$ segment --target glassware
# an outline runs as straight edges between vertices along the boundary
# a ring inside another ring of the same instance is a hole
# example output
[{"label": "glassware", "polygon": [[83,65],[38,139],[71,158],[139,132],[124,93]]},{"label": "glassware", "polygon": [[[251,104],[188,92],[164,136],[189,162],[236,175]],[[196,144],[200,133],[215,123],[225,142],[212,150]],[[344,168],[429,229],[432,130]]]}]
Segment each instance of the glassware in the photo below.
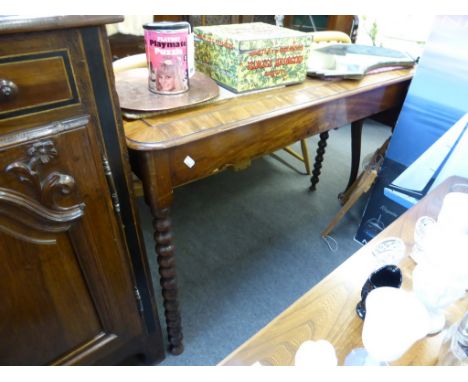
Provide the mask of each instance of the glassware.
[{"label": "glassware", "polygon": [[405,244],[402,239],[395,237],[389,237],[382,240],[376,244],[372,251],[372,253],[380,265],[389,265],[391,264],[396,265],[405,257],[406,248]]},{"label": "glassware", "polygon": [[422,218],[417,223],[415,229],[415,246],[410,256],[418,263],[413,272],[413,290],[418,297],[426,307],[431,316],[431,324],[430,333],[436,333],[442,330],[445,324],[445,318],[444,309],[463,296],[468,287],[468,258],[467,254],[468,242],[468,184],[453,184],[445,196],[436,222],[431,222]]},{"label": "glassware", "polygon": [[441,265],[437,266],[436,264],[428,262],[424,262],[418,264],[414,269],[412,274],[413,280],[413,290],[415,294],[425,306],[430,316],[430,323],[429,334],[439,333],[443,328],[445,324],[445,315],[444,308],[445,308],[463,296],[465,292],[465,286],[463,280],[457,277],[454,273],[449,271]]},{"label": "glassware", "polygon": [[383,287],[385,286],[390,287],[399,288],[402,283],[402,273],[400,269],[395,265],[387,265],[378,269],[371,274],[366,281],[363,286],[361,290],[361,302],[360,300],[356,307],[356,312],[358,316],[362,319],[364,319],[366,315],[366,299],[368,295],[373,289]]},{"label": "glassware", "polygon": [[442,343],[437,364],[441,366],[468,366],[468,312],[466,312],[463,318],[460,322],[455,324],[450,327]]},{"label": "glassware", "polygon": [[434,229],[434,225],[436,224],[436,220],[431,217],[427,216],[422,216],[416,221],[414,233],[414,244],[410,256],[417,264],[421,259],[424,254],[424,250],[427,240],[431,233]]},{"label": "glassware", "polygon": [[295,355],[295,366],[315,367],[332,366],[337,366],[338,362],[336,355],[335,349],[331,343],[327,341],[322,339],[317,341],[308,340],[302,343],[298,349]]},{"label": "glassware", "polygon": [[450,187],[449,192],[445,196],[443,200],[442,206],[437,219],[438,224],[444,229],[450,230],[454,234],[468,235],[468,184],[455,184]]},{"label": "glassware", "polygon": [[356,348],[351,351],[346,357],[344,362],[344,366],[388,366],[387,362],[377,360],[373,358],[365,348]]},{"label": "glassware", "polygon": [[426,309],[414,294],[398,288],[388,287],[381,287],[371,291],[366,299],[367,312],[364,322],[362,334],[363,348],[354,349],[346,358],[345,365],[354,365],[359,366],[370,365],[374,366],[385,365],[398,359],[417,341],[422,338],[428,333],[429,323],[429,317]]},{"label": "glassware", "polygon": [[377,360],[390,362],[398,359],[418,340],[422,338],[428,333],[429,323],[429,318],[426,310],[417,298],[411,293],[400,289],[388,287],[383,287],[374,290],[369,295],[367,299],[367,314],[364,323],[362,337],[363,343],[367,351]]},{"label": "glassware", "polygon": [[468,193],[468,184],[466,183],[456,183],[449,187],[449,192]]}]

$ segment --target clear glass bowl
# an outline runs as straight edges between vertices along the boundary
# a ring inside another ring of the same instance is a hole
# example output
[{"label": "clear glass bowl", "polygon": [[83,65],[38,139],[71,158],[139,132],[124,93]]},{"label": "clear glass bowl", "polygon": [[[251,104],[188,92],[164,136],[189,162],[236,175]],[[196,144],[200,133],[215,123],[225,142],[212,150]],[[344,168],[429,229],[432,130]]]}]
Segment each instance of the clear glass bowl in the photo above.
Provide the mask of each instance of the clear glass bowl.
[{"label": "clear glass bowl", "polygon": [[427,216],[422,216],[416,221],[414,233],[414,244],[410,255],[413,260],[417,263],[419,263],[424,254],[424,245],[428,234],[435,229],[436,220],[431,217]]},{"label": "clear glass bowl", "polygon": [[389,265],[391,264],[396,265],[402,260],[405,255],[406,251],[406,246],[402,239],[395,237],[389,237],[382,240],[376,244],[372,251],[372,253],[378,262],[382,265]]}]

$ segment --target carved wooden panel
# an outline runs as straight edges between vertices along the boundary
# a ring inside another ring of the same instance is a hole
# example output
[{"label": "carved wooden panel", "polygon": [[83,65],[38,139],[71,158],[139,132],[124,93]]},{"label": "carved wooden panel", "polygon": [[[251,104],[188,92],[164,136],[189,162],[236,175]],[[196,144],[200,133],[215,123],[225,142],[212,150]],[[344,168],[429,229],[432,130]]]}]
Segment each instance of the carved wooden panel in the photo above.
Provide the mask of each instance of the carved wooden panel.
[{"label": "carved wooden panel", "polygon": [[86,362],[87,355],[94,351],[105,353],[141,331],[141,323],[120,235],[116,222],[111,195],[107,185],[104,165],[94,143],[90,139],[90,132],[93,126],[88,116],[84,116],[37,127],[26,136],[21,132],[12,133],[0,139],[0,263],[0,339],[0,364],[62,364]]}]

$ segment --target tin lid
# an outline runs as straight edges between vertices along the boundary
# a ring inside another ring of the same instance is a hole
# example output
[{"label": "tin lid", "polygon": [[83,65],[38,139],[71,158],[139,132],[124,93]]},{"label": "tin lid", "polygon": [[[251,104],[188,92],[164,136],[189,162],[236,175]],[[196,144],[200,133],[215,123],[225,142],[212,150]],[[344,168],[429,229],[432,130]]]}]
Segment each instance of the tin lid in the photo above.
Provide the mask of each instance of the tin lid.
[{"label": "tin lid", "polygon": [[189,23],[184,21],[180,22],[172,22],[164,21],[162,22],[157,22],[147,23],[143,25],[144,30],[145,29],[152,30],[174,30],[187,29],[190,25]]},{"label": "tin lid", "polygon": [[205,40],[211,42],[215,39],[217,45],[232,49],[232,48],[244,51],[285,46],[295,46],[302,45],[304,48],[310,46],[311,39],[311,35],[303,32],[261,22],[255,22],[251,23],[202,26],[198,26],[194,28],[195,37],[200,40]]}]

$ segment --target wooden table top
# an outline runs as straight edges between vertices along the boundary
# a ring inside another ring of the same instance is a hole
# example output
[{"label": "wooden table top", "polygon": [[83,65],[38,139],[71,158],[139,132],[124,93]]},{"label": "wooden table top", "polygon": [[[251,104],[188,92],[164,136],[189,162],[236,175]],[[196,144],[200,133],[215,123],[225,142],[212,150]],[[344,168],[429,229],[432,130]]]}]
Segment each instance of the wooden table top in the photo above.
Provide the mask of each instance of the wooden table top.
[{"label": "wooden table top", "polygon": [[[406,254],[409,254],[414,243],[414,226],[419,216],[429,216],[436,218],[441,207],[442,201],[452,183],[468,183],[468,179],[452,177],[444,182],[412,208],[407,211],[369,243],[360,249],[346,261],[260,331],[222,361],[219,365],[251,365],[258,361],[264,365],[293,365],[296,351],[305,340],[327,339],[335,348],[339,365],[343,365],[346,355],[355,348],[362,347],[361,335],[363,322],[356,316],[355,307],[360,298],[361,288],[369,274],[378,267],[371,252],[376,242],[388,237],[400,237],[406,244]],[[440,344],[445,333],[443,332],[419,341],[401,358],[392,364],[396,365],[432,365],[436,363]],[[468,299],[465,293],[465,297],[446,309],[447,322],[452,323],[460,319],[468,308]],[[402,289],[411,290],[411,273],[416,263],[407,255],[399,264],[403,272],[404,278]],[[324,255],[333,256],[332,252]]]},{"label": "wooden table top", "polygon": [[273,118],[277,116],[323,104],[346,97],[411,80],[413,69],[402,69],[364,76],[363,80],[341,80],[327,81],[308,78],[300,84],[277,88],[266,91],[251,93],[228,99],[219,98],[209,103],[187,110],[178,111],[133,121],[125,121],[124,126],[128,147],[135,150],[161,150],[181,145],[197,139],[204,138],[242,126]]}]

